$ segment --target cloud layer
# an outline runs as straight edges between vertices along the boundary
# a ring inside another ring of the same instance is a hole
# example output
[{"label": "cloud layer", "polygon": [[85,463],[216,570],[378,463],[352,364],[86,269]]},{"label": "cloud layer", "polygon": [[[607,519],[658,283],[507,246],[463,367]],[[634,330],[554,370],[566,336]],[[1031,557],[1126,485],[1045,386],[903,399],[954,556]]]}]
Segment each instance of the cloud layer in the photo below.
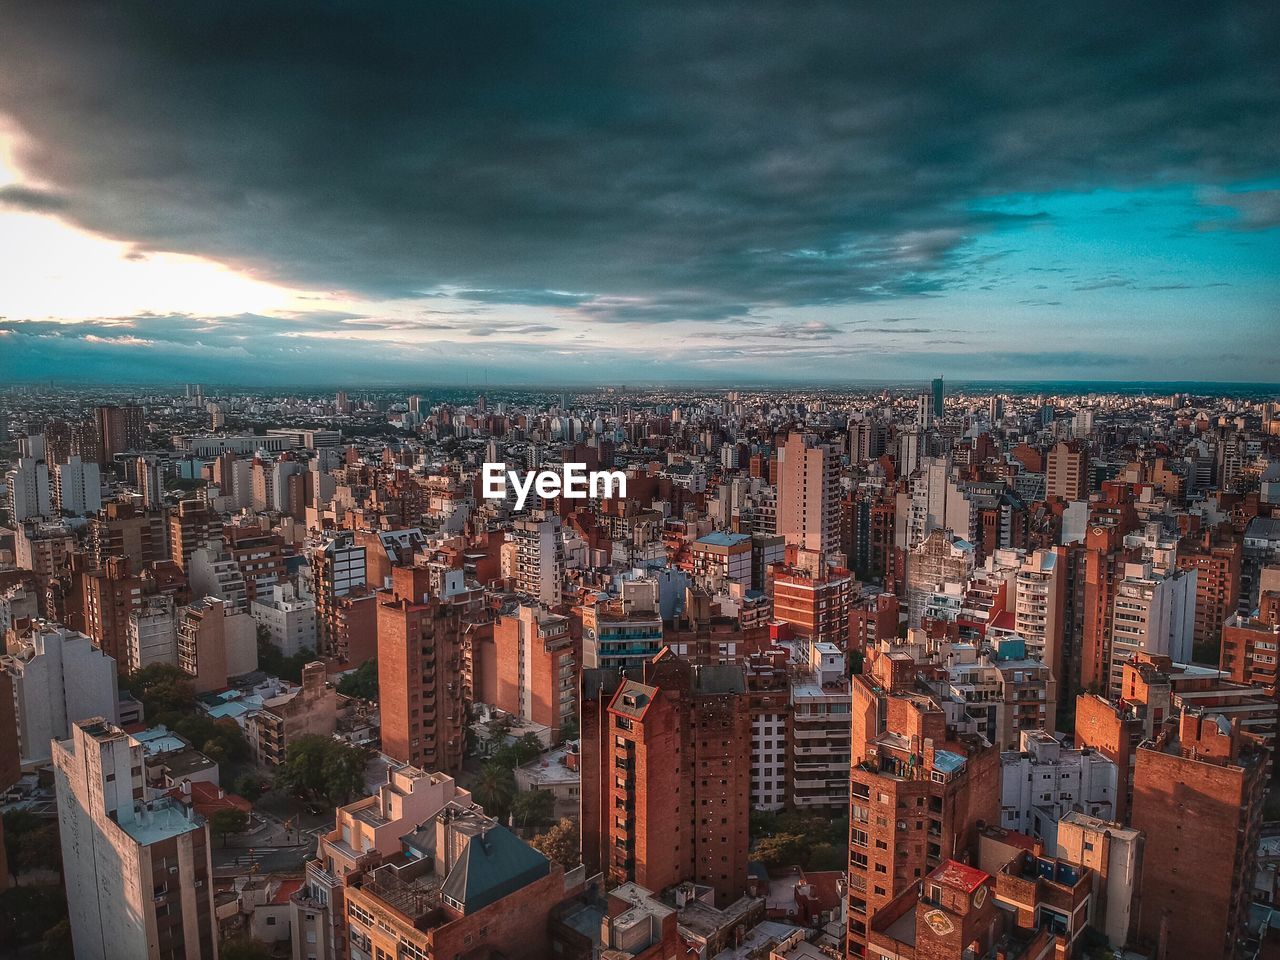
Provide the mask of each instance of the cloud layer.
[{"label": "cloud layer", "polygon": [[[263,280],[370,301],[445,300],[440,334],[461,339],[538,338],[568,320],[590,325],[731,324],[729,336],[817,344],[841,333],[947,334],[947,324],[895,316],[845,328],[839,319],[794,319],[786,311],[916,300],[977,287],[988,270],[974,241],[1032,229],[1052,216],[1034,205],[1005,209],[986,200],[1014,195],[1194,184],[1204,202],[1204,232],[1260,232],[1277,225],[1276,193],[1238,188],[1280,174],[1280,16],[1271,3],[1176,5],[952,3],[620,2],[606,4],[275,2],[87,5],[49,0],[7,7],[0,28],[0,109],[24,132],[22,163],[42,185],[0,188],[0,206],[56,214],[88,230],[135,244],[140,255],[163,250],[216,259]],[[254,320],[264,334],[359,331],[361,317]],[[1060,284],[1019,304],[1028,310],[1057,308],[1064,295],[1126,283],[1118,276]],[[173,337],[189,344],[194,327],[175,320]],[[456,311],[470,303],[489,308],[472,321]],[[243,333],[224,317],[223,345]],[[514,320],[503,308],[541,310]]]}]

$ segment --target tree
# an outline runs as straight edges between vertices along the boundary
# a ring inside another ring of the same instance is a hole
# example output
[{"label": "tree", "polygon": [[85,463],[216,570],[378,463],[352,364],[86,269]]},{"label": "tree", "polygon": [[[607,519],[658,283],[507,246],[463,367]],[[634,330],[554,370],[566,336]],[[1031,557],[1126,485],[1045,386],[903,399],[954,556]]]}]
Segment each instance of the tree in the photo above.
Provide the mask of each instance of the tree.
[{"label": "tree", "polygon": [[338,693],[350,697],[372,701],[377,700],[378,696],[378,674],[376,658],[366,662],[340,679],[336,688]]},{"label": "tree", "polygon": [[514,725],[514,718],[509,715],[505,715],[500,718],[490,721],[487,739],[487,751],[491,756],[506,747],[506,740]]},{"label": "tree", "polygon": [[153,664],[134,673],[128,680],[129,690],[144,706],[147,717],[157,719],[163,716],[191,713],[195,708],[195,696],[190,677],[178,668],[169,664]]},{"label": "tree", "polygon": [[806,869],[814,871],[842,871],[848,868],[848,850],[847,845],[843,848],[830,843],[821,843],[813,846],[804,865]]},{"label": "tree", "polygon": [[209,824],[211,832],[221,836],[222,846],[226,846],[227,837],[232,834],[240,834],[247,830],[250,820],[249,815],[244,811],[234,808],[226,808],[215,811],[209,818]]},{"label": "tree", "polygon": [[237,763],[246,760],[250,754],[250,747],[239,725],[230,718],[214,719],[199,712],[171,719],[170,727],[173,731],[191,742],[197,749],[219,762]]},{"label": "tree", "polygon": [[236,779],[234,785],[234,792],[252,803],[257,801],[271,785],[265,782],[260,774],[247,771]]},{"label": "tree", "polygon": [[61,847],[56,821],[47,820],[25,810],[12,810],[3,815],[5,849],[9,870],[15,880],[22,874],[38,870],[49,870],[61,872]]},{"label": "tree", "polygon": [[364,750],[324,735],[307,735],[298,738],[288,745],[284,761],[276,774],[276,784],[302,799],[313,798],[323,800],[333,807],[346,802],[355,794],[362,791],[367,758]]},{"label": "tree", "polygon": [[472,789],[472,793],[476,801],[483,806],[487,814],[501,820],[505,820],[510,811],[510,806],[517,790],[512,768],[494,760],[490,760],[484,764]]},{"label": "tree", "polygon": [[269,630],[260,626],[257,639],[259,669],[268,674],[297,684],[301,681],[302,667],[316,659],[315,652],[308,647],[289,657],[285,657],[280,650],[271,640]]},{"label": "tree", "polygon": [[758,842],[753,853],[753,859],[763,862],[767,866],[776,868],[800,864],[807,859],[810,849],[810,842],[805,836],[787,833],[783,833],[770,837],[766,837]]},{"label": "tree", "polygon": [[569,869],[577,866],[581,861],[581,839],[578,823],[568,818],[562,818],[548,830],[530,841],[530,845],[541,852],[551,860]]},{"label": "tree", "polygon": [[534,789],[518,793],[511,802],[511,813],[514,819],[524,830],[531,826],[538,827],[550,821],[553,814],[555,803],[554,795],[548,791]]}]

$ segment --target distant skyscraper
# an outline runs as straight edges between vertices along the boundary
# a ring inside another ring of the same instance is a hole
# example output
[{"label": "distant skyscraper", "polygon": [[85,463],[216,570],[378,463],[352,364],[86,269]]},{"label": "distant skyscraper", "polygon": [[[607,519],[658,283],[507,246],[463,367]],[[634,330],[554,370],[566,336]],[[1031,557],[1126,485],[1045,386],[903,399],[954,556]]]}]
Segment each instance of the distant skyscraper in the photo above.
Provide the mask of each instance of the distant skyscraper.
[{"label": "distant skyscraper", "polygon": [[95,418],[98,446],[98,462],[102,465],[111,465],[116,454],[132,450],[140,450],[145,446],[146,432],[143,408],[135,405],[118,406],[102,405],[95,408]]},{"label": "distant skyscraper", "polygon": [[916,417],[918,426],[922,428],[927,428],[933,423],[933,400],[930,393],[927,392],[919,394],[917,398],[917,412]]},{"label": "distant skyscraper", "polygon": [[932,390],[933,412],[935,418],[940,420],[944,418],[944,381],[942,377],[937,377],[932,380]]},{"label": "distant skyscraper", "polygon": [[1086,447],[1078,441],[1063,441],[1054,445],[1048,453],[1047,464],[1046,496],[1050,499],[1059,498],[1069,501],[1088,500],[1088,452]]},{"label": "distant skyscraper", "polygon": [[138,490],[142,500],[142,504],[145,509],[152,509],[160,507],[163,502],[163,486],[159,462],[155,457],[141,456],[137,461]]}]

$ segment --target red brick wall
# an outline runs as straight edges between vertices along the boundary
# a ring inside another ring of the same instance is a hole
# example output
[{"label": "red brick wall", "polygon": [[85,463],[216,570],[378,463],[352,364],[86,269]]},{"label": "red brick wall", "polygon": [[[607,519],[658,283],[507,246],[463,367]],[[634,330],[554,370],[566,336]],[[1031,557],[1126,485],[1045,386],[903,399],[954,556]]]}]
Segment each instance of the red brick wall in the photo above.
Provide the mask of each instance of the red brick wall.
[{"label": "red brick wall", "polygon": [[1233,881],[1241,874],[1244,894],[1249,890],[1254,850],[1242,851],[1237,847],[1240,827],[1247,815],[1241,805],[1249,802],[1245,776],[1239,768],[1204,763],[1148,749],[1139,749],[1135,773],[1132,824],[1146,835],[1142,879],[1142,906],[1138,918],[1138,934],[1145,945],[1166,944],[1166,956],[1214,960],[1229,957],[1228,940],[1236,907],[1230,894]]}]

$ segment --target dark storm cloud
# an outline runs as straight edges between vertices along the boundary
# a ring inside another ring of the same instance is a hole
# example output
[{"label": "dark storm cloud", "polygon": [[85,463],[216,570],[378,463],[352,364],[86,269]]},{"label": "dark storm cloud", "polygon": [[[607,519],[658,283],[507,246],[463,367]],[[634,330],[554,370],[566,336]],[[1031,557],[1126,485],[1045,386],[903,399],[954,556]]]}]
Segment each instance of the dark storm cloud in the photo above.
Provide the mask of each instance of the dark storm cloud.
[{"label": "dark storm cloud", "polygon": [[[964,262],[965,240],[1022,220],[972,209],[990,195],[1166,182],[1228,183],[1270,173],[1280,149],[1277,15],[1273,3],[1171,5],[954,3],[531,3],[196,2],[87,4],[47,0],[6,6],[0,33],[0,106],[29,138],[24,162],[53,192],[8,196],[9,204],[56,202],[76,223],[151,249],[209,255],[278,281],[375,297],[422,296],[455,289],[482,303],[549,305],[600,322],[731,320],[758,308],[837,303],[941,292]],[[1233,197],[1239,228],[1258,229],[1275,216],[1271,200]]]},{"label": "dark storm cloud", "polygon": [[49,212],[61,210],[67,206],[65,198],[55,193],[35,188],[15,184],[0,187],[0,210],[4,208],[38,212]]}]

